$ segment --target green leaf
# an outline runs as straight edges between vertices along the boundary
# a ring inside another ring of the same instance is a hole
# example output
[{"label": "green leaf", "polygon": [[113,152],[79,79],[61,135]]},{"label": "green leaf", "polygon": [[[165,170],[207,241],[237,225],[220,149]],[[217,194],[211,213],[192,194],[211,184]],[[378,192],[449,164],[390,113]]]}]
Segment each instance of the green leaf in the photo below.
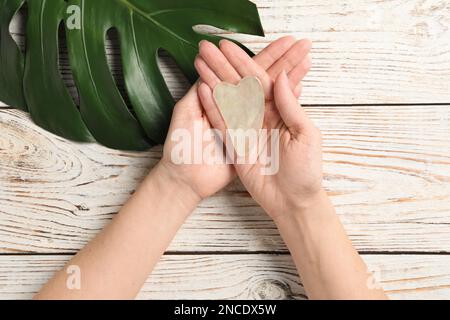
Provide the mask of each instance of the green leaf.
[{"label": "green leaf", "polygon": [[27,36],[27,45],[25,69],[23,86],[28,108],[32,118],[38,125],[61,136],[73,140],[86,142],[94,140],[83,120],[81,115],[62,79],[60,74],[58,61],[59,49],[58,37],[59,27],[65,17],[66,4],[60,1],[50,0],[29,0],[28,5]]},{"label": "green leaf", "polygon": [[9,26],[11,20],[21,7],[24,1],[25,0],[0,0],[0,85],[0,100],[10,105],[26,111],[26,105],[22,87],[22,82],[24,65],[23,56],[20,50],[9,33]]},{"label": "green leaf", "polygon": [[[94,139],[106,146],[117,149],[136,150],[145,150],[152,144],[164,142],[170,121],[174,103],[158,65],[158,51],[163,48],[173,57],[182,71],[193,84],[197,78],[193,63],[198,51],[198,42],[205,38],[216,43],[221,39],[215,36],[199,34],[192,29],[197,25],[210,25],[230,31],[258,35],[263,33],[256,6],[248,0],[32,0],[28,0],[27,45],[24,71],[20,52],[7,31],[9,22],[24,0],[1,0],[1,24],[0,99],[10,104],[20,106],[20,75],[24,73],[23,90],[31,116],[37,124],[61,136],[78,141],[90,141]],[[73,19],[67,12],[68,7],[71,14],[73,8],[80,8],[81,28],[66,29],[66,34],[70,64],[80,97],[80,107],[76,106],[66,88],[59,72],[58,61],[58,32],[61,22]],[[105,49],[105,34],[112,28],[116,29],[119,37],[126,91],[131,103],[131,111],[119,91],[108,65]],[[16,66],[5,69],[12,55]],[[2,86],[10,80],[9,87]]]}]

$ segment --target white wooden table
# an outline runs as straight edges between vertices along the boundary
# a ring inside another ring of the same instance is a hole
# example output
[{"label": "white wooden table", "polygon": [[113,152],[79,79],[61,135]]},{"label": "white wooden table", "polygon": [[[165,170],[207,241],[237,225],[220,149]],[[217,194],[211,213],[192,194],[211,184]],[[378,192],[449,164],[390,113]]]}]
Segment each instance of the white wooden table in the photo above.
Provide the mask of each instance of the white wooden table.
[{"label": "white wooden table", "polygon": [[[267,37],[234,36],[256,52],[278,37],[289,34],[312,39],[314,67],[305,82],[303,103],[324,134],[326,186],[353,242],[392,298],[450,298],[450,0],[257,0]],[[4,106],[0,111],[0,298],[30,298],[51,275],[108,223],[140,181],[160,156],[160,147],[145,153],[128,153],[110,150],[97,145],[81,145],[66,141],[44,131],[32,123],[26,114]],[[140,294],[140,298],[290,298],[306,298],[294,266],[274,225],[243,189],[237,181],[221,193],[203,202],[180,232]],[[186,90],[171,62],[165,59],[162,63],[170,86],[178,98]],[[19,42],[23,38],[18,23],[11,27]]]}]

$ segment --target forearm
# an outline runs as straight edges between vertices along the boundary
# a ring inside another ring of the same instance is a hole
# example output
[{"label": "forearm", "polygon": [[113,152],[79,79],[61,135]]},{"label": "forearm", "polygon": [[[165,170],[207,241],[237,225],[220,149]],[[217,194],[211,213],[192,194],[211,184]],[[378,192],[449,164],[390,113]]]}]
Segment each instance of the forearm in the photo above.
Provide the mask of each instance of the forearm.
[{"label": "forearm", "polygon": [[[138,293],[145,281],[183,223],[188,216],[195,208],[199,200],[193,193],[182,185],[171,180],[164,167],[158,165],[108,226],[69,262],[63,270],[56,274],[52,280],[43,288],[36,298],[41,299],[133,299]],[[68,266],[76,266],[81,272],[81,289],[68,288],[66,284],[68,277],[67,270]]]},{"label": "forearm", "polygon": [[316,198],[306,205],[297,207],[294,212],[280,216],[276,221],[278,228],[290,251],[300,274],[307,294],[312,299],[385,299],[386,297],[382,289],[373,288],[371,276],[364,262],[352,245],[326,193],[322,191]]}]

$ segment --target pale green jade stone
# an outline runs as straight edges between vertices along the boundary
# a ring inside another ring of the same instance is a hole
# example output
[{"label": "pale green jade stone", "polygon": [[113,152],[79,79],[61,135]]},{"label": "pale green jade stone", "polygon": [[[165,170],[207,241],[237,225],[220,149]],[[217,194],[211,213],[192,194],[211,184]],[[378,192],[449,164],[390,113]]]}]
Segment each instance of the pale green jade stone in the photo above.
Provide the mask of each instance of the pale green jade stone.
[{"label": "pale green jade stone", "polygon": [[238,86],[223,82],[216,86],[214,90],[214,99],[222,115],[229,134],[233,134],[233,145],[238,156],[242,157],[246,155],[255,147],[255,143],[248,137],[258,137],[263,125],[265,110],[265,97],[263,88],[259,79],[255,77],[246,77],[239,82]]}]

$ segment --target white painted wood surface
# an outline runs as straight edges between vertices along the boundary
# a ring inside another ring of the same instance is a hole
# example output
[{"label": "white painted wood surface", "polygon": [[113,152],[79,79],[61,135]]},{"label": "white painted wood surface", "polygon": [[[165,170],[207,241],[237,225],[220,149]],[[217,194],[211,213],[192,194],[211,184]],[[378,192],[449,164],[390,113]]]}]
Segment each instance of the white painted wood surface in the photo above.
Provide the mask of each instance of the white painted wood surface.
[{"label": "white painted wood surface", "polygon": [[[354,107],[310,107],[307,111],[324,133],[326,185],[354,243],[360,251],[450,251],[450,109],[446,106],[396,106]],[[147,153],[126,153],[107,149],[97,145],[81,145],[63,140],[33,125],[21,111],[8,110],[0,113],[0,157],[2,161],[0,165],[0,216],[1,220],[0,241],[4,243],[3,252],[71,252],[79,249],[104,226],[129,196],[146,172],[160,157],[160,148]],[[205,201],[179,233],[171,247],[170,251],[261,251],[284,250],[284,246],[274,226],[238,182],[225,191]]]},{"label": "white painted wood surface", "polygon": [[[362,252],[371,269],[376,271],[392,298],[450,298],[450,0],[347,0],[343,1],[257,0],[267,38],[228,35],[244,42],[256,52],[275,39],[288,34],[313,39],[314,69],[305,81],[304,104],[313,105],[308,112],[324,133],[326,186],[354,244]],[[160,148],[144,153],[133,153],[114,151],[95,145],[81,145],[63,140],[36,127],[23,112],[3,109],[0,113],[0,298],[29,298],[49,276],[67,260],[69,256],[40,254],[72,253],[79,249],[108,222],[160,156]],[[140,298],[304,298],[304,293],[288,255],[274,255],[273,252],[285,252],[285,248],[274,226],[237,181],[224,191],[202,203],[177,236],[170,249],[171,254],[165,257],[145,286]],[[178,99],[188,87],[170,59],[163,58],[160,63],[171,90]],[[19,43],[23,41],[24,33],[16,22],[10,27]],[[112,57],[118,48],[107,48]],[[64,78],[68,78],[67,68],[63,68]]]},{"label": "white painted wood surface", "polygon": [[[267,254],[253,255],[199,255],[165,256],[145,284],[138,299],[158,299],[163,297],[173,299],[305,299],[305,294],[290,256],[286,255],[271,255]],[[375,284],[374,279],[378,280],[391,299],[447,299],[450,282],[449,266],[450,260],[448,256],[431,255],[427,256],[417,255],[369,255],[363,257],[373,275],[368,274],[368,285]],[[11,299],[20,298],[31,298],[56,270],[61,269],[70,256],[14,256],[10,257],[0,257],[0,288],[3,298]]]}]

